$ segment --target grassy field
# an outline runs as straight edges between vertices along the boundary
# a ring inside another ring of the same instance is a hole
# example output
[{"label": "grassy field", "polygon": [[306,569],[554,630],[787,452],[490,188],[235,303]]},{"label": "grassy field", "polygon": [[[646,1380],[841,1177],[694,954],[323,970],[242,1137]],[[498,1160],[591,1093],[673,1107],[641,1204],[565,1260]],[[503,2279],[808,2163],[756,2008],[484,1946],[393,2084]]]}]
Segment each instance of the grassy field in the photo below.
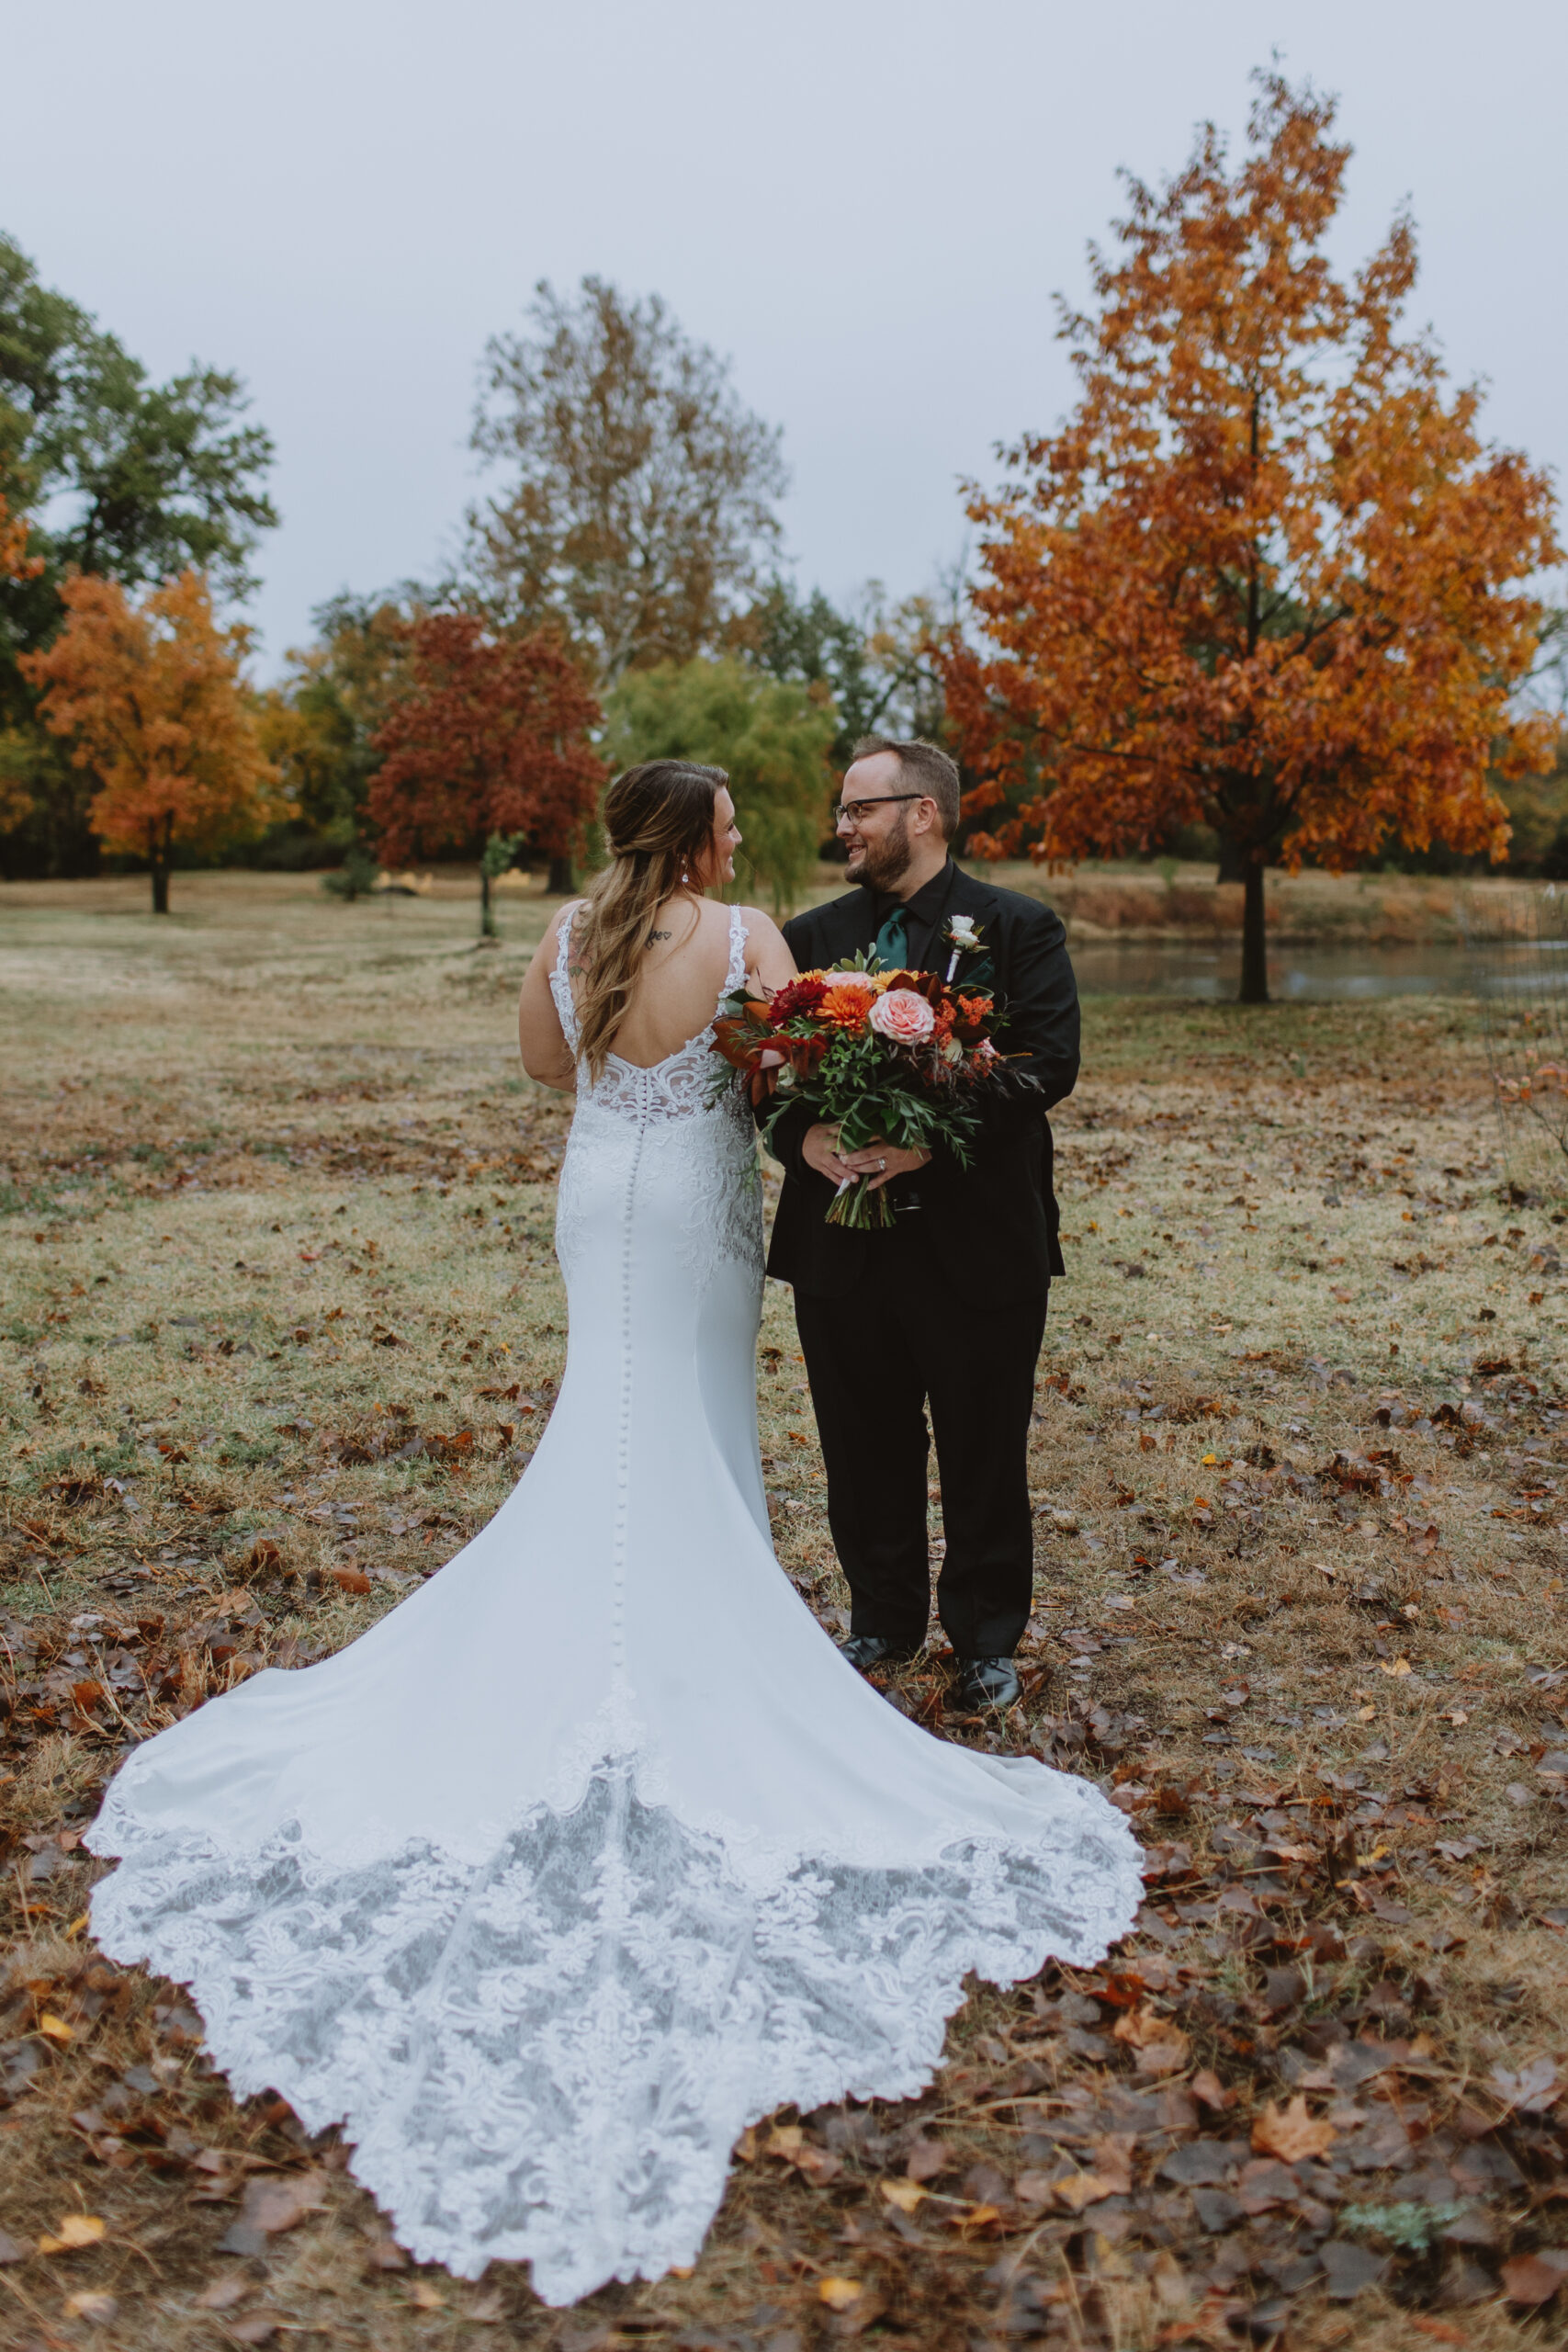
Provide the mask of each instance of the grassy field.
[{"label": "grassy field", "polygon": [[[698,2269],[550,2314],[512,2269],[470,2287],[404,2263],[330,2136],[308,2143],[281,2101],[231,2101],[178,1991],[93,1957],[80,1833],[125,1746],[265,1662],[303,1662],[352,1637],[495,1510],[537,1440],[562,1370],[566,1311],[549,1238],[564,1112],[516,1071],[513,1000],[545,902],[503,899],[500,946],[477,948],[471,891],[337,907],[305,878],[176,876],[174,917],[153,923],[138,882],[0,888],[0,978],[8,1027],[0,1178],[6,1476],[0,1554],[6,1747],[0,1760],[0,2299],[4,2343],[190,2348],[305,2337],[367,2347],[723,2347],[1079,2346],[1505,2346],[1561,2339],[1568,2079],[1568,1645],[1562,1628],[1568,1304],[1552,1216],[1502,1193],[1483,1060],[1468,1008],[1426,1000],[1258,1011],[1089,1001],[1084,1082],[1056,1121],[1069,1278],[1055,1294],[1034,1430],[1038,1583],[1024,1704],[1003,1733],[946,1718],[934,1652],[888,1694],[953,1737],[1036,1751],[1110,1785],[1149,1846],[1149,1898],[1137,1932],[1101,1969],[975,1995],[953,2026],[944,2072],[923,2101],[779,2117],[750,2134]],[[764,1451],[781,1563],[829,1626],[843,1609],[787,1293],[769,1285],[761,1364]]]}]

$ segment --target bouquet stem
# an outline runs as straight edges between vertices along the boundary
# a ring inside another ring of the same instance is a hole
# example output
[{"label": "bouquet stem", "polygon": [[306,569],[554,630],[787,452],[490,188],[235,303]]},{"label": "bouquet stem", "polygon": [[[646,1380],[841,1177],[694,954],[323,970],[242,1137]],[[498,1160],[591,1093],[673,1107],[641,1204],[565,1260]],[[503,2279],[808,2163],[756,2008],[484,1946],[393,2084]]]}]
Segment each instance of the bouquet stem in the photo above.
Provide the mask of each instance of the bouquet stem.
[{"label": "bouquet stem", "polygon": [[859,1179],[846,1179],[839,1187],[826,1215],[827,1222],[856,1229],[886,1229],[895,1223],[895,1212],[888,1199],[886,1186],[872,1191],[872,1178],[863,1177]]}]

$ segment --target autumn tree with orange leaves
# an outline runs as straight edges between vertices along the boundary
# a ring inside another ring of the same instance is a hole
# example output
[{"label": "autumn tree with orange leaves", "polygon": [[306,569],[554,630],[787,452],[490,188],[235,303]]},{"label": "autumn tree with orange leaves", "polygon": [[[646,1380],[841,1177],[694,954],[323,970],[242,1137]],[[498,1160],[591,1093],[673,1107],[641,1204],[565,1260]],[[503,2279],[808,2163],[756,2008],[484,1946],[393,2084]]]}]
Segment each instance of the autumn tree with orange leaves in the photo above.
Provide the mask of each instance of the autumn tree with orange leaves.
[{"label": "autumn tree with orange leaves", "polygon": [[972,598],[986,642],[947,650],[949,713],[982,780],[965,805],[990,830],[970,836],[971,851],[1060,858],[1146,851],[1179,825],[1205,820],[1234,848],[1245,876],[1242,1001],[1267,1001],[1263,871],[1270,860],[1344,870],[1396,835],[1408,847],[1505,854],[1506,813],[1489,781],[1551,763],[1551,722],[1513,707],[1543,619],[1530,579],[1558,559],[1551,483],[1518,454],[1482,443],[1477,390],[1451,390],[1431,343],[1401,328],[1417,265],[1412,223],[1399,217],[1381,250],[1347,283],[1325,256],[1350,150],[1331,142],[1334,102],[1260,74],[1245,156],[1233,175],[1220,134],[1206,127],[1185,170],[1158,195],[1134,179],[1113,257],[1090,250],[1097,313],[1063,316],[1082,393],[1063,428],[1008,453],[1018,481],[997,494],[971,493],[982,576]]},{"label": "autumn tree with orange leaves", "polygon": [[518,834],[552,862],[552,887],[560,882],[585,820],[594,810],[606,771],[586,738],[600,718],[600,707],[559,636],[548,629],[513,639],[491,635],[470,613],[426,613],[414,623],[407,670],[408,690],[372,741],[384,757],[370,788],[368,810],[382,856],[390,861],[449,852],[477,857],[493,833]]},{"label": "autumn tree with orange leaves", "polygon": [[19,581],[37,575],[43,568],[42,558],[29,558],[27,552],[28,527],[25,517],[12,514],[5,496],[0,493],[0,577]]},{"label": "autumn tree with orange leaves", "polygon": [[42,694],[41,707],[51,731],[73,739],[73,759],[99,778],[87,815],[94,833],[112,851],[145,857],[151,869],[153,913],[169,912],[169,881],[176,849],[210,850],[259,834],[276,813],[276,772],[265,759],[240,673],[249,632],[218,626],[205,577],[190,569],[133,605],[116,581],[77,573],[61,584],[67,621],[49,649],[21,657],[22,673]]},{"label": "autumn tree with orange leaves", "polygon": [[[39,576],[44,567],[42,558],[28,556],[28,526],[26,517],[13,514],[6,497],[0,492],[0,580],[21,582]],[[20,821],[30,805],[31,796],[24,780],[10,772],[6,754],[9,747],[6,731],[0,728],[0,833]]]}]

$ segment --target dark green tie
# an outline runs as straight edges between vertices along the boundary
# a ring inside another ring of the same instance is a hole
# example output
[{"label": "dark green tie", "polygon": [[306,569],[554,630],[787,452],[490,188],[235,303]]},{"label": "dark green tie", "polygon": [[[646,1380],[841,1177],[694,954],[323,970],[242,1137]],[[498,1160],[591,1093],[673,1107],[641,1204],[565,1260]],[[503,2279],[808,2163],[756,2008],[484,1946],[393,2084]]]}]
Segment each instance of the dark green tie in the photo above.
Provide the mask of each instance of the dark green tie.
[{"label": "dark green tie", "polygon": [[902,969],[907,967],[908,949],[908,909],[902,904],[898,904],[881,927],[874,943],[874,950],[885,968]]}]

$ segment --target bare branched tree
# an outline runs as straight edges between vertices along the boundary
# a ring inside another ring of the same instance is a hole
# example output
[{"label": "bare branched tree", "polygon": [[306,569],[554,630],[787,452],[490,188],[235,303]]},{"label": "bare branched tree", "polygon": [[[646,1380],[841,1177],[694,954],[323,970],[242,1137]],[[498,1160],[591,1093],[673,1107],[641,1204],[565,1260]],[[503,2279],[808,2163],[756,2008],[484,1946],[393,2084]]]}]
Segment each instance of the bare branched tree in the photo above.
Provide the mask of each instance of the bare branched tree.
[{"label": "bare branched tree", "polygon": [[524,331],[491,341],[472,447],[503,473],[496,492],[469,512],[474,590],[502,625],[533,628],[552,618],[564,624],[605,690],[628,668],[686,659],[717,649],[727,622],[750,598],[780,537],[775,503],[786,485],[778,430],[745,409],[734,391],[728,362],[686,336],[658,297],[630,300],[601,278],[586,277],[574,300],[540,282]]}]

